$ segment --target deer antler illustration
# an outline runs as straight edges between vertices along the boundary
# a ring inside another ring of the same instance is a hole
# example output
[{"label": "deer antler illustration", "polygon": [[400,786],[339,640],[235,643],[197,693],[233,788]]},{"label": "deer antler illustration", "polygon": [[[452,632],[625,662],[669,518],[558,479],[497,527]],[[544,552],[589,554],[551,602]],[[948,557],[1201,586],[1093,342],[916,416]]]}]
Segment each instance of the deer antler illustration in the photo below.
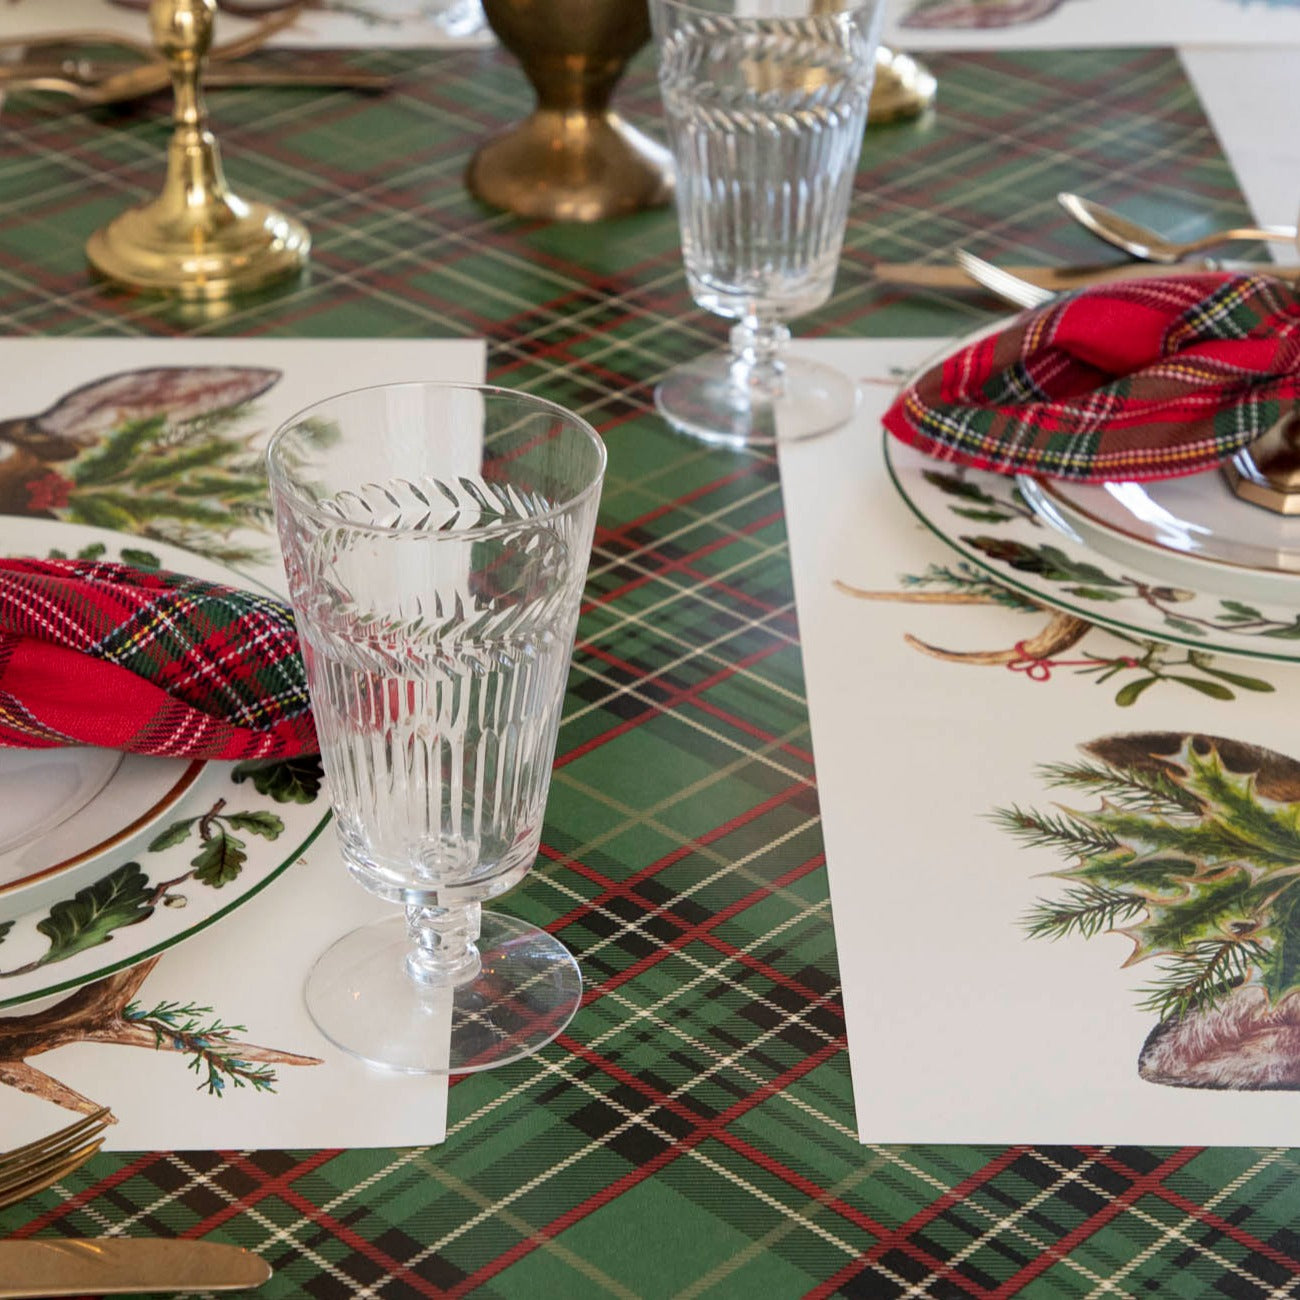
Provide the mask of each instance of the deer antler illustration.
[{"label": "deer antler illustration", "polygon": [[156,956],[132,968],[81,987],[50,1008],[25,1015],[0,1018],[0,1082],[73,1111],[89,1114],[99,1109],[99,1104],[29,1063],[28,1058],[77,1042],[109,1043],[190,1054],[207,1066],[210,1091],[220,1091],[220,1082],[214,1083],[214,1069],[236,1083],[268,1088],[275,1078],[268,1065],[317,1065],[321,1059],[233,1041],[229,1034],[238,1026],[220,1027],[215,1032],[165,1026],[155,1013],[129,1013],[130,1003],[160,958]]},{"label": "deer antler illustration", "polygon": [[[1044,660],[1077,644],[1093,626],[1088,621],[1066,613],[1036,606],[1049,616],[1047,624],[1036,634],[1007,649],[966,651],[944,649],[908,634],[904,638],[907,644],[922,652],[945,661],[994,666],[1026,660]],[[997,603],[992,596],[978,592],[917,591],[868,591],[836,579],[834,584],[836,588],[858,599],[927,604],[962,605]]]}]

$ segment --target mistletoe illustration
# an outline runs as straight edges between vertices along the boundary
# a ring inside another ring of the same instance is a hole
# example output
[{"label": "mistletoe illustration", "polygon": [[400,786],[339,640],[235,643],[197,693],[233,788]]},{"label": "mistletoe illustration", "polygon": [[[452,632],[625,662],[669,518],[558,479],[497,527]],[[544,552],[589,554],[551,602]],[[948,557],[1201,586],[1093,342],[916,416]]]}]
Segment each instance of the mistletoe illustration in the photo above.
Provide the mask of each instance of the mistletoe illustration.
[{"label": "mistletoe illustration", "polygon": [[1086,760],[1046,765],[1040,772],[1047,785],[1089,798],[1093,807],[1062,806],[1046,812],[1014,806],[996,811],[995,819],[1028,847],[1053,849],[1068,865],[1049,874],[1067,883],[1059,896],[1040,900],[1024,920],[1026,932],[1035,939],[1119,935],[1131,945],[1124,966],[1151,961],[1155,974],[1138,990],[1139,1004],[1159,1021],[1138,1056],[1142,1078],[1175,1086],[1244,1089],[1300,1089],[1300,762],[1233,739],[1183,733],[1140,733],[1103,738],[1081,747]]},{"label": "mistletoe illustration", "polygon": [[923,574],[902,576],[902,591],[869,591],[838,580],[834,586],[855,599],[950,605],[989,604],[1047,619],[1040,631],[998,650],[956,650],[943,648],[907,633],[904,640],[916,650],[944,661],[983,666],[1002,666],[1038,682],[1048,682],[1057,669],[1094,677],[1098,684],[1119,680],[1114,702],[1124,708],[1132,705],[1156,683],[1174,684],[1222,702],[1234,699],[1236,690],[1265,693],[1274,691],[1269,681],[1222,667],[1212,655],[1202,650],[1177,650],[1166,643],[1137,639],[1114,630],[1105,634],[1128,648],[1119,653],[1066,655],[1096,628],[1086,620],[1060,611],[1054,611],[1001,584],[963,561],[952,565],[929,565]]}]

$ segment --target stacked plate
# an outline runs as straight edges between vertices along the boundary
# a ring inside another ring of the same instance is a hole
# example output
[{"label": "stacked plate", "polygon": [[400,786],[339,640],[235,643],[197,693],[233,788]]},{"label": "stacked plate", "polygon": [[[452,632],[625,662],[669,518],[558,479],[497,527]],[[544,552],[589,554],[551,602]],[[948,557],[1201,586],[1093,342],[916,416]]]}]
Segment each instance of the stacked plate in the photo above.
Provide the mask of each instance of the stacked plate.
[{"label": "stacked plate", "polygon": [[1279,515],[1235,495],[1225,473],[1218,470],[1167,480],[1086,485],[1024,476],[1015,478],[948,465],[921,454],[885,434],[885,459],[898,490],[918,517],[971,564],[1036,601],[1132,637],[1177,643],[1208,652],[1287,662],[1300,660],[1300,517]]},{"label": "stacked plate", "polygon": [[[315,759],[279,767],[147,757],[89,748],[0,750],[0,1007],[16,1007],[77,986],[143,960],[203,930],[260,891],[302,853],[326,823],[325,804]],[[148,553],[161,567],[234,586],[249,586],[249,581],[206,558],[168,545],[53,521],[0,516],[0,555],[94,554],[116,560],[123,547]]]}]

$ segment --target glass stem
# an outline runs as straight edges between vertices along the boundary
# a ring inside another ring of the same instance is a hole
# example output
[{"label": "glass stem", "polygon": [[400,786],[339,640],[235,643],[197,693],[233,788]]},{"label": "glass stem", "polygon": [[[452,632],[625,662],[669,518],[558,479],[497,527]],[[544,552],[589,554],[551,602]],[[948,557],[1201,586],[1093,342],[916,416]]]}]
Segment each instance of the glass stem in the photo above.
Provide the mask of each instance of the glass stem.
[{"label": "glass stem", "polygon": [[481,909],[477,901],[459,907],[445,908],[413,904],[406,907],[408,931],[412,946],[406,957],[407,972],[418,982],[431,985],[459,986],[477,977],[481,969],[481,959],[475,943],[480,931]]},{"label": "glass stem", "polygon": [[789,329],[776,320],[764,320],[757,317],[746,317],[733,327],[730,334],[730,376],[734,385],[752,396],[771,401],[784,395],[785,365],[780,356],[781,349],[790,337]]}]

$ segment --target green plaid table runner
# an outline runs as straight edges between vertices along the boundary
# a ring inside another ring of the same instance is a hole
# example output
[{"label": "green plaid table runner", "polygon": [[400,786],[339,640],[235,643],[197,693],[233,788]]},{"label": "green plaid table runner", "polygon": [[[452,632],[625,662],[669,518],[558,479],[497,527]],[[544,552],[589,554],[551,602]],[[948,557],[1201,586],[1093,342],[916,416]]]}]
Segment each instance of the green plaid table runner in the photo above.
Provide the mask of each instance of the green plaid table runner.
[{"label": "green plaid table runner", "polygon": [[[158,187],[167,126],[159,104],[84,115],[17,98],[4,107],[0,155],[0,322],[11,334],[486,336],[493,381],[542,393],[587,415],[605,435],[612,456],[540,862],[505,907],[553,929],[580,957],[589,987],[567,1035],[536,1059],[452,1085],[447,1144],[433,1150],[150,1153],[99,1158],[54,1190],[0,1214],[5,1233],[206,1235],[255,1247],[277,1270],[263,1296],[894,1296],[1285,1295],[1300,1287],[1300,1184],[1292,1150],[862,1146],[857,1143],[779,486],[770,455],[711,452],[671,435],[652,412],[651,387],[664,368],[721,341],[725,327],[689,302],[672,214],[660,210],[586,229],[528,223],[479,207],[460,182],[473,145],[526,111],[530,99],[519,69],[500,52],[373,53],[357,61],[401,76],[401,89],[383,100],[302,92],[213,92],[214,120],[236,188],[275,200],[307,221],[317,241],[304,285],[213,313],[133,299],[89,284],[80,251],[87,234]],[[1122,188],[1177,200],[1226,222],[1244,215],[1237,187],[1173,55],[1149,51],[933,56],[942,102],[934,119],[871,130],[836,295],[795,333],[951,336],[997,311],[981,295],[905,291],[872,283],[873,260],[949,259],[954,246],[1023,259],[1099,260],[1096,246],[1055,210],[1057,189]],[[622,87],[621,108],[635,120],[655,120],[658,102],[644,57]],[[971,1068],[998,1069],[997,1043]]]}]

